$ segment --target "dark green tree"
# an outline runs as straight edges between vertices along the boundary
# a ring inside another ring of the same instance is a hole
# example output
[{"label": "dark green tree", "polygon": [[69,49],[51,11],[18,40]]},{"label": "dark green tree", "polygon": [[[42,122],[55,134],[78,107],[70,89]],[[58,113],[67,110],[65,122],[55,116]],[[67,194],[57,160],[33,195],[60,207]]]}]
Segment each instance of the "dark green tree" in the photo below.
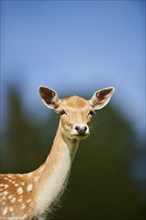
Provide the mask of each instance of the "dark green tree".
[{"label": "dark green tree", "polygon": [[3,135],[2,140],[3,138],[1,149],[1,168],[2,172],[18,173],[19,172],[28,172],[32,170],[37,168],[45,159],[47,155],[46,151],[50,149],[45,148],[46,145],[49,145],[49,141],[45,137],[46,133],[42,131],[44,131],[47,125],[47,124],[38,120],[37,116],[31,113],[25,108],[20,90],[16,90],[14,86],[10,86],[7,93],[7,106],[6,117],[7,115],[4,132],[2,130]]}]

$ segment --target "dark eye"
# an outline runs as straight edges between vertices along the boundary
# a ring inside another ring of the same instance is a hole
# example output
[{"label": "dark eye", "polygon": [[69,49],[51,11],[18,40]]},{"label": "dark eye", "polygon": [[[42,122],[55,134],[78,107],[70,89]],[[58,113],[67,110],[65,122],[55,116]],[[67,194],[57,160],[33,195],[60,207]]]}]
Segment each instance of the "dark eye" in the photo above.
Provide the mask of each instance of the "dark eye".
[{"label": "dark eye", "polygon": [[90,115],[92,116],[94,113],[94,111],[90,110],[91,111],[87,114]]},{"label": "dark eye", "polygon": [[59,113],[60,116],[66,114],[65,110],[61,110]]}]

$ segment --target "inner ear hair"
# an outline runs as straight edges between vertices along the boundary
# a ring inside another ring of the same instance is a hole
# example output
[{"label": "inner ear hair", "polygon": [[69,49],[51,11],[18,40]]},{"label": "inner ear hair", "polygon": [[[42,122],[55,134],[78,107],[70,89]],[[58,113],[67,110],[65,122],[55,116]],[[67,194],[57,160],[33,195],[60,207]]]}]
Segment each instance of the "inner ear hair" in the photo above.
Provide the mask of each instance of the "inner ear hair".
[{"label": "inner ear hair", "polygon": [[[50,100],[55,96],[55,92],[51,90],[48,88],[44,87],[40,87],[39,90],[41,96],[46,102]],[[51,102],[50,104],[52,104]]]},{"label": "inner ear hair", "polygon": [[39,89],[39,91],[41,98],[43,102],[48,108],[52,109],[56,109],[59,105],[59,99],[57,93],[53,90],[47,87],[43,86],[42,85]]},{"label": "inner ear hair", "polygon": [[104,89],[102,90],[97,92],[96,95],[96,96],[98,99],[100,101],[107,97],[110,96],[110,93],[113,92],[113,88],[106,88],[108,89]]}]

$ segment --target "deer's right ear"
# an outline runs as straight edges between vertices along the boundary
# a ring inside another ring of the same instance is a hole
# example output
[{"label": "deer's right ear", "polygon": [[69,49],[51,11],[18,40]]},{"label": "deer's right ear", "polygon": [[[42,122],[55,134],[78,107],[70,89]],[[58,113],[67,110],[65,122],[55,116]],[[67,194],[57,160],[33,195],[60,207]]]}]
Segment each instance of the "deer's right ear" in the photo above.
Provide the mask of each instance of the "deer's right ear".
[{"label": "deer's right ear", "polygon": [[47,87],[41,86],[40,88],[39,86],[39,91],[41,98],[43,102],[47,107],[51,109],[55,109],[58,108],[60,101],[56,92],[53,90]]}]

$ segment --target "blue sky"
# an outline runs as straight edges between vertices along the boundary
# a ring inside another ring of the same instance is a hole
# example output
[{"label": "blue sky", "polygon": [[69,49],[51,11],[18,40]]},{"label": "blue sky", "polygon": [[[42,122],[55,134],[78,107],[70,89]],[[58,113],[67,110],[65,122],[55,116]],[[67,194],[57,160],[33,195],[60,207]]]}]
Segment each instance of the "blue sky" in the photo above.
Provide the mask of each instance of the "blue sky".
[{"label": "blue sky", "polygon": [[64,93],[77,94],[89,93],[89,98],[97,90],[103,87],[112,86],[116,87],[116,92],[113,98],[112,102],[128,115],[127,116],[131,121],[137,132],[144,135],[145,119],[145,1],[133,1],[128,1],[1,1],[1,74],[2,106],[5,106],[5,96],[7,87],[10,82],[16,82],[17,86],[23,88],[26,105],[30,107],[39,106],[40,102],[37,89],[41,85],[46,85],[56,90],[60,95]]}]

